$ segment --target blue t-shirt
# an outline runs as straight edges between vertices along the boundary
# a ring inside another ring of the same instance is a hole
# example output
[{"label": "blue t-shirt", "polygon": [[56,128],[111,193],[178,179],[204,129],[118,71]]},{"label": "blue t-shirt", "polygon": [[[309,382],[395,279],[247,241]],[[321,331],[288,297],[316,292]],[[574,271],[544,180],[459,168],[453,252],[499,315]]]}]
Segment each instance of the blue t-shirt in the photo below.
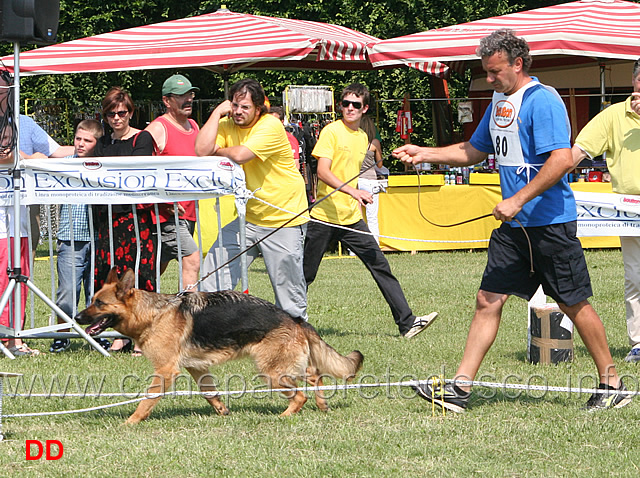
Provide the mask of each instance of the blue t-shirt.
[{"label": "blue t-shirt", "polygon": [[[571,147],[565,106],[560,99],[542,85],[536,85],[525,91],[517,120],[519,125],[518,132],[523,151],[524,161],[529,164],[538,165],[544,163],[553,150]],[[524,205],[522,209],[515,217],[524,226],[534,227],[575,221],[577,217],[575,200],[566,175],[557,183]],[[503,199],[509,198],[527,184],[527,169],[514,166],[501,166],[499,169]],[[488,128],[492,117],[493,102],[487,109],[478,127],[470,140],[471,145],[480,151],[490,154],[495,154],[494,145]],[[541,166],[535,166],[536,169],[530,168],[530,179],[534,178]],[[511,221],[511,227],[518,227],[517,222]]]},{"label": "blue t-shirt", "polygon": [[24,115],[20,115],[19,122],[19,149],[27,155],[31,155],[37,152],[49,156],[61,146],[47,134],[31,117]]}]

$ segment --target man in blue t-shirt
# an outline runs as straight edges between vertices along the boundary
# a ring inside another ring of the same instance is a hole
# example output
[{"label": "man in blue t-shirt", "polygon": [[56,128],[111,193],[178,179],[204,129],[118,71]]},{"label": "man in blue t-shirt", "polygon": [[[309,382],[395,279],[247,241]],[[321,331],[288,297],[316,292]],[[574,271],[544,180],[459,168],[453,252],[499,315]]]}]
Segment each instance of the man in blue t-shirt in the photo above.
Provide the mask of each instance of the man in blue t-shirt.
[{"label": "man in blue t-shirt", "polygon": [[[576,204],[565,175],[573,166],[566,110],[556,91],[541,84],[527,73],[532,62],[527,41],[515,36],[511,30],[498,30],[481,40],[477,53],[481,58],[487,81],[494,89],[492,101],[470,141],[441,148],[422,147],[406,145],[395,150],[393,155],[409,165],[424,162],[446,164],[457,167],[473,165],[486,159],[488,154],[494,154],[498,162],[503,200],[493,209],[493,216],[504,223],[492,233],[488,249],[488,260],[477,296],[476,309],[470,328],[463,356],[454,380],[472,381],[497,334],[503,305],[511,294],[530,300],[540,285],[574,323],[598,370],[601,393],[594,393],[584,409],[591,410],[622,407],[630,402],[632,396],[621,393],[626,390],[615,369],[601,320],[587,300],[592,294],[590,279],[581,245],[576,236]],[[471,386],[448,382],[444,387],[428,384],[414,387],[419,396],[456,412],[462,412],[467,407]]]}]

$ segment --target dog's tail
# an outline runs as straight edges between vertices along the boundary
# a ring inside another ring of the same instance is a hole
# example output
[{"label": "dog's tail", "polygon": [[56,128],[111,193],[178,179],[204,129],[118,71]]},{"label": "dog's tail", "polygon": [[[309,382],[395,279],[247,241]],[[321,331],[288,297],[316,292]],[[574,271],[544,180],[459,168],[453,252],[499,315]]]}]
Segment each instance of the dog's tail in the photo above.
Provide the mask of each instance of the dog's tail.
[{"label": "dog's tail", "polygon": [[305,323],[303,326],[310,348],[310,366],[314,367],[317,371],[318,375],[328,375],[337,378],[348,380],[353,379],[361,367],[364,357],[360,351],[354,350],[346,356],[340,354],[322,339],[312,326]]}]

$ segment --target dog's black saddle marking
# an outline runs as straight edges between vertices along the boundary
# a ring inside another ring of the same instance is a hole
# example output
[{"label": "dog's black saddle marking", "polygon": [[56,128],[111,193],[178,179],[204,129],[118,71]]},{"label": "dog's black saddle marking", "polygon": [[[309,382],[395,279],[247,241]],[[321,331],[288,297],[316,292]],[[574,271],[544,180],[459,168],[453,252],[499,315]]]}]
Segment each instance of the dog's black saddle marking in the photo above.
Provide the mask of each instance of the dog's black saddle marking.
[{"label": "dog's black saddle marking", "polygon": [[240,348],[249,344],[259,342],[268,333],[281,325],[284,320],[291,319],[290,315],[269,302],[259,298],[234,291],[210,292],[212,293],[187,294],[180,305],[178,310],[186,317],[191,315],[193,322],[193,330],[191,336],[191,342],[200,347],[218,349],[227,347]]}]

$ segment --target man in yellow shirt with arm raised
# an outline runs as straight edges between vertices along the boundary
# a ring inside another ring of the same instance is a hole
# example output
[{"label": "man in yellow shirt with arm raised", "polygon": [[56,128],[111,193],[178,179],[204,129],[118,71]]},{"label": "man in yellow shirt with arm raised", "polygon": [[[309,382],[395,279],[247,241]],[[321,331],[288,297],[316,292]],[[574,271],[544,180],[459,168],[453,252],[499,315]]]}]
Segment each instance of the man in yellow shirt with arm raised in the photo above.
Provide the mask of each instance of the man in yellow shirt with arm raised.
[{"label": "man in yellow shirt with arm raised", "polygon": [[[247,202],[246,223],[247,245],[257,242],[284,224],[294,216],[307,208],[304,180],[296,169],[291,148],[282,123],[268,112],[265,102],[265,94],[260,84],[252,79],[244,79],[231,86],[230,99],[216,107],[197,136],[195,149],[198,156],[217,155],[229,158],[243,167],[246,178],[246,187],[267,204],[252,198]],[[248,265],[261,253],[275,294],[276,305],[295,317],[307,320],[306,286],[302,267],[304,242],[309,215],[302,215],[247,252]],[[240,262],[238,258],[217,274],[213,274],[203,281],[203,290],[212,291],[234,289],[240,279]],[[239,253],[239,221],[237,219],[222,229],[222,241],[224,248],[221,259],[221,264]],[[218,267],[217,240],[204,258],[203,277]]]}]

